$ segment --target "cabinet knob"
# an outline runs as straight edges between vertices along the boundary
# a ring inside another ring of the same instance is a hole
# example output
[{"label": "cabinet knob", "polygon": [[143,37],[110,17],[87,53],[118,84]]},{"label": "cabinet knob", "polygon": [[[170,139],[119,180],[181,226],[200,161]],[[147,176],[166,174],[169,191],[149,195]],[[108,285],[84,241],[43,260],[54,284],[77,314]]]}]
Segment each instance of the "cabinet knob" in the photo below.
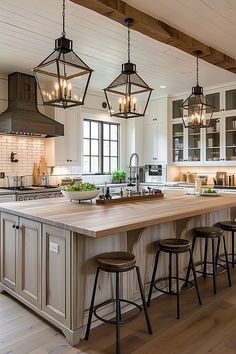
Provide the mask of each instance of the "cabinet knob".
[{"label": "cabinet knob", "polygon": [[12,228],[16,228],[16,225],[12,225]]},{"label": "cabinet knob", "polygon": [[20,228],[18,224],[15,228],[18,229]]}]

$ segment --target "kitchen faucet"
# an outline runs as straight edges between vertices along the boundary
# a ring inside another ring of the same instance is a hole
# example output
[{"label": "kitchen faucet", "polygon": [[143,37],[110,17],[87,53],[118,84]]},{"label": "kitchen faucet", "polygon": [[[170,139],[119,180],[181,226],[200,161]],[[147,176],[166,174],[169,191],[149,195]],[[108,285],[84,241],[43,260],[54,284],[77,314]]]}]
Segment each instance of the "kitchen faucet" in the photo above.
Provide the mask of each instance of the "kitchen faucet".
[{"label": "kitchen faucet", "polygon": [[132,153],[130,157],[129,163],[130,175],[129,179],[130,181],[129,185],[132,185],[132,178],[131,176],[132,172],[131,174],[132,168],[132,162],[133,158],[136,158],[136,165],[135,163],[136,171],[136,190],[138,194],[139,192],[139,173],[138,175],[139,171],[139,155],[136,153]]}]

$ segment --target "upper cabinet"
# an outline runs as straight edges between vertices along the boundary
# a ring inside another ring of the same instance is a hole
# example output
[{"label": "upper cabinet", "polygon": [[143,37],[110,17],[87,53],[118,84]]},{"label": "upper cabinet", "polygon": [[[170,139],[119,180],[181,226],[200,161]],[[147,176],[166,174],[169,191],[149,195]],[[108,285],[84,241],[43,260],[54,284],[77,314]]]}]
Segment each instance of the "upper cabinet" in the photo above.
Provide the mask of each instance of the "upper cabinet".
[{"label": "upper cabinet", "polygon": [[81,131],[80,118],[80,110],[77,106],[76,108],[71,108],[66,110],[60,109],[55,110],[55,119],[64,125],[64,136],[48,139],[47,150],[47,161],[49,166],[58,166],[77,165],[81,165],[81,154],[80,135]]},{"label": "upper cabinet", "polygon": [[226,165],[235,164],[236,158],[236,85],[219,89],[205,90],[206,97],[214,105],[215,109],[208,128],[198,129],[185,129],[183,126],[180,107],[187,96],[173,98],[170,102],[170,129],[172,138],[171,143],[172,146],[170,159],[174,164],[183,165],[199,165],[206,163],[209,165]]},{"label": "upper cabinet", "polygon": [[143,119],[144,126],[143,127],[143,141],[144,163],[146,164],[167,163],[167,97],[163,97],[155,100],[150,101],[147,111],[146,115]]}]

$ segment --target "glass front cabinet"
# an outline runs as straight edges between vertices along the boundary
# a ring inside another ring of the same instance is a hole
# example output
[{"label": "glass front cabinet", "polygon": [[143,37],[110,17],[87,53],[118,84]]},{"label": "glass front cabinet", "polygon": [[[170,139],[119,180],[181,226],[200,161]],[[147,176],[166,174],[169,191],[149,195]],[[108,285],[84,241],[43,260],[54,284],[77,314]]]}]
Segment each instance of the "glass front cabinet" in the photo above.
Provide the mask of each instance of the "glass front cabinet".
[{"label": "glass front cabinet", "polygon": [[215,109],[208,128],[188,129],[183,126],[180,107],[185,97],[173,99],[171,101],[171,119],[172,153],[171,159],[173,164],[182,165],[201,165],[202,163],[206,163],[210,165],[236,165],[236,86],[226,87],[222,89],[209,90],[205,90],[205,94],[210,101],[214,105]]}]

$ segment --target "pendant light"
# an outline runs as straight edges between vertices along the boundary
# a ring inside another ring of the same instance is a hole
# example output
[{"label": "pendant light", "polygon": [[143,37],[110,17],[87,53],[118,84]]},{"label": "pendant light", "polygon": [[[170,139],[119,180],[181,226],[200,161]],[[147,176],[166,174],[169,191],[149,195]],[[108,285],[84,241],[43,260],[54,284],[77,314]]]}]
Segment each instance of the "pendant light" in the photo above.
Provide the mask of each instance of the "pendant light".
[{"label": "pendant light", "polygon": [[197,62],[196,69],[196,86],[192,87],[192,92],[188,98],[184,101],[181,108],[182,112],[182,117],[183,123],[185,128],[192,128],[190,129],[199,128],[206,128],[208,127],[215,108],[206,97],[203,93],[203,87],[199,86],[199,57],[202,53],[199,49],[193,53],[196,55]]},{"label": "pendant light", "polygon": [[106,88],[104,90],[105,95],[109,109],[110,116],[113,116],[123,118],[129,118],[140,117],[144,116],[149,102],[152,90],[143,80],[136,72],[136,65],[130,62],[130,27],[135,21],[131,18],[126,18],[125,23],[128,28],[128,61],[122,65],[122,70],[120,75]]},{"label": "pendant light", "polygon": [[53,52],[36,67],[33,70],[35,74],[37,83],[44,103],[46,105],[64,108],[67,108],[75,106],[83,105],[91,75],[93,70],[82,61],[73,50],[73,44],[72,40],[66,38],[65,25],[65,0],[63,0],[62,21],[63,23],[62,36],[55,40],[55,48]]}]

